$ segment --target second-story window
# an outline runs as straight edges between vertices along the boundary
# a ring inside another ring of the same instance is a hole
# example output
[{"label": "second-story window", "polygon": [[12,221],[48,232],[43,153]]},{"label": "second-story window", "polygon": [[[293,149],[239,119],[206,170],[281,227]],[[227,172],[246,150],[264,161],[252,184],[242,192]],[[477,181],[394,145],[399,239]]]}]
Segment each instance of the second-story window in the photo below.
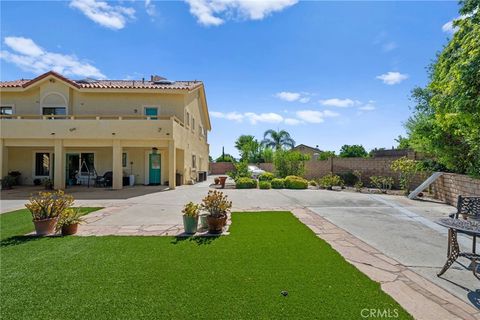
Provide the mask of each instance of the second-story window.
[{"label": "second-story window", "polygon": [[144,110],[145,117],[146,116],[150,117],[151,120],[157,120],[158,118],[158,108],[156,107],[145,107]]},{"label": "second-story window", "polygon": [[190,125],[190,116],[189,112],[186,112],[186,124],[188,128]]},{"label": "second-story window", "polygon": [[195,120],[192,116],[192,131],[195,131]]},{"label": "second-story window", "polygon": [[[53,115],[51,116],[58,115],[66,115],[66,108],[64,107],[44,107],[42,110],[42,114],[45,115]],[[54,119],[54,117],[50,118],[53,119]]]}]

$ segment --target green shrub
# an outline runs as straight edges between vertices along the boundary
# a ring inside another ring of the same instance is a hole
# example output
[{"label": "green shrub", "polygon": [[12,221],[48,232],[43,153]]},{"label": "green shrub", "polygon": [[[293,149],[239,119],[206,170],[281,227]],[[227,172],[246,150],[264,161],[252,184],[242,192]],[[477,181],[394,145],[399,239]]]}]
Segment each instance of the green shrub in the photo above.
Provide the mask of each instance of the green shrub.
[{"label": "green shrub", "polygon": [[274,174],[269,172],[266,172],[262,174],[258,177],[259,182],[260,181],[266,181],[270,182],[271,181],[275,178]]},{"label": "green shrub", "polygon": [[309,160],[309,156],[301,153],[297,151],[279,149],[275,151],[274,158],[274,164],[277,176],[282,178],[287,176],[292,175],[300,176],[304,174],[305,170],[305,161]]},{"label": "green shrub", "polygon": [[252,189],[257,187],[257,181],[254,179],[245,177],[241,177],[236,180],[236,188],[239,189]]},{"label": "green shrub", "polygon": [[371,175],[370,180],[373,186],[379,189],[383,193],[387,193],[387,191],[391,189],[394,183],[394,179],[392,177],[380,176],[372,176]]},{"label": "green shrub", "polygon": [[326,175],[319,180],[319,183],[320,187],[327,189],[332,189],[333,186],[342,186],[343,184],[343,180],[337,175],[335,175],[332,173]]},{"label": "green shrub", "polygon": [[239,178],[243,178],[243,177],[247,178],[251,178],[251,174],[248,170],[248,162],[244,161],[239,161],[241,162],[234,163],[235,170],[232,172],[227,172],[227,175],[231,178],[236,181]]},{"label": "green shrub", "polygon": [[285,186],[285,179],[275,178],[271,181],[271,187],[274,189],[283,189]]},{"label": "green shrub", "polygon": [[357,180],[354,185],[355,189],[357,192],[361,192],[363,186],[363,182],[361,181],[362,173],[358,170],[354,170],[353,173],[357,179]]},{"label": "green shrub", "polygon": [[314,180],[310,180],[309,183],[310,186],[314,186],[314,187],[318,186],[317,182]]},{"label": "green shrub", "polygon": [[301,177],[295,176],[287,176],[285,179],[285,188],[290,189],[304,189],[308,188],[308,181],[305,179]]},{"label": "green shrub", "polygon": [[268,181],[259,181],[259,188],[262,189],[271,189],[271,187],[272,187],[270,182]]},{"label": "green shrub", "polygon": [[340,178],[344,181],[345,185],[350,186],[354,186],[357,181],[358,181],[358,177],[356,176],[354,172],[348,172],[340,174],[339,173]]}]

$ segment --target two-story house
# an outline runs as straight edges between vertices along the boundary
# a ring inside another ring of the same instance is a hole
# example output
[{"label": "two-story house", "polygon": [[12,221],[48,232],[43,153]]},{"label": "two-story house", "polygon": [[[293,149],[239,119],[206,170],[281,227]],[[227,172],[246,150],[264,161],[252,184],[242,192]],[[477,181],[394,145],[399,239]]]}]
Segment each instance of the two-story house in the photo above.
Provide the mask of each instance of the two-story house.
[{"label": "two-story house", "polygon": [[163,78],[153,76],[148,80],[73,80],[51,71],[30,80],[20,80],[0,82],[0,134],[0,178],[12,171],[20,171],[22,184],[31,184],[47,178],[53,180],[55,189],[63,189],[72,181],[83,184],[95,177],[111,173],[112,189],[121,189],[125,176],[134,176],[135,184],[167,184],[173,189],[180,174],[182,183],[198,179],[200,173],[208,171],[209,149],[207,134],[211,128],[203,82],[197,81],[169,81]]}]

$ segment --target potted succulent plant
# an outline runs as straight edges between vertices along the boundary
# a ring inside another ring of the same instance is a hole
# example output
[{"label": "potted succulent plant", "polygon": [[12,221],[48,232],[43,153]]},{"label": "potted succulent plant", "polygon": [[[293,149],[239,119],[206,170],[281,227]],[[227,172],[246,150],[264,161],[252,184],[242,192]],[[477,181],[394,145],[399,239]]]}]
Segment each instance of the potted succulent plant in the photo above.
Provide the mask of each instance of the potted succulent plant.
[{"label": "potted succulent plant", "polygon": [[220,183],[220,179],[217,177],[215,177],[214,180],[214,184],[217,185]]},{"label": "potted succulent plant", "polygon": [[226,224],[227,219],[227,215],[230,210],[232,206],[232,202],[228,201],[228,197],[219,191],[215,191],[211,190],[206,197],[202,200],[202,208],[208,212],[207,220],[209,233],[217,234],[222,232],[223,228]]},{"label": "potted succulent plant", "polygon": [[194,234],[197,232],[198,220],[198,216],[200,209],[200,205],[190,202],[185,205],[183,211],[182,209],[183,214],[183,218],[184,232],[187,234]]},{"label": "potted succulent plant", "polygon": [[78,225],[84,221],[80,208],[68,208],[62,212],[59,217],[58,221],[56,225],[56,230],[57,232],[61,231],[61,234],[64,236],[76,234],[78,229]]},{"label": "potted succulent plant", "polygon": [[62,190],[55,192],[40,192],[29,199],[29,203],[25,204],[25,205],[32,215],[33,221],[37,235],[41,236],[49,234],[54,232],[59,215],[72,205],[74,201],[72,196],[64,194]]}]

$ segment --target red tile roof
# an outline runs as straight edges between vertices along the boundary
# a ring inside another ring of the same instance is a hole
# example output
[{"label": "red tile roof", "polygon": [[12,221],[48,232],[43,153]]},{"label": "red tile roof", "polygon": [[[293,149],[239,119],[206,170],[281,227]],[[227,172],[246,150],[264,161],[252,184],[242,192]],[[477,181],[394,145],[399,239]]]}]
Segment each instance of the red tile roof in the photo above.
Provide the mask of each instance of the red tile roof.
[{"label": "red tile roof", "polygon": [[78,88],[105,89],[156,89],[191,90],[197,87],[202,85],[202,81],[174,81],[170,83],[156,83],[151,81],[135,80],[95,80],[91,79],[85,80],[75,80],[69,79],[53,71],[50,71],[31,80],[25,79],[9,81],[4,81],[0,82],[0,88],[25,88],[46,77],[52,75]]}]

